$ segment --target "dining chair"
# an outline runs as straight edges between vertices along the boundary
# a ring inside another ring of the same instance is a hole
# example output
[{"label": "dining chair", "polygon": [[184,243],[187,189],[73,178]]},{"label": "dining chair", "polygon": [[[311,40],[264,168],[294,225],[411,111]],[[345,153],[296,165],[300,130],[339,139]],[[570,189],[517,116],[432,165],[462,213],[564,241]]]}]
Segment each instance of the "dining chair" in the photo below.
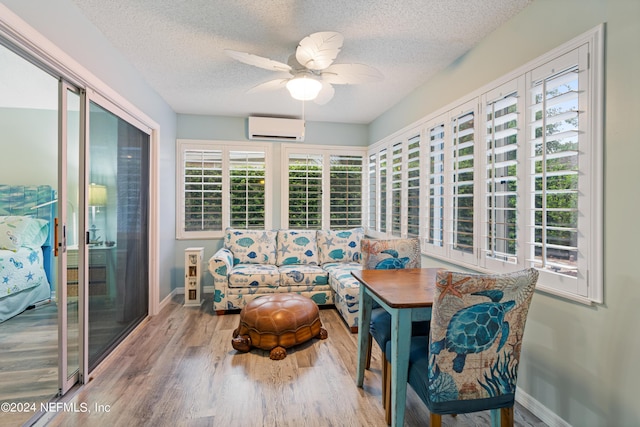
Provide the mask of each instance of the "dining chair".
[{"label": "dining chair", "polygon": [[[441,414],[456,414],[491,410],[492,425],[513,426],[513,413],[518,369],[527,314],[538,277],[538,271],[532,268],[511,273],[492,275],[471,274],[446,271],[438,271],[429,338],[422,336],[412,337],[409,365],[408,382],[428,408],[431,414],[430,427],[441,427]],[[391,348],[389,343],[385,348],[385,359],[390,360]],[[386,405],[387,420],[390,421],[389,405]]]},{"label": "dining chair", "polygon": [[[406,238],[404,239],[361,239],[361,262],[364,269],[390,269],[421,268],[421,256],[419,238]],[[384,406],[386,400],[384,384],[389,373],[386,369],[386,363],[384,351],[386,343],[391,339],[391,315],[374,301],[370,324],[370,333],[368,338],[366,362],[366,368],[370,369],[372,343],[375,339],[382,352],[382,373],[383,377],[382,398]],[[428,335],[429,322],[414,322],[412,326],[412,335]]]}]

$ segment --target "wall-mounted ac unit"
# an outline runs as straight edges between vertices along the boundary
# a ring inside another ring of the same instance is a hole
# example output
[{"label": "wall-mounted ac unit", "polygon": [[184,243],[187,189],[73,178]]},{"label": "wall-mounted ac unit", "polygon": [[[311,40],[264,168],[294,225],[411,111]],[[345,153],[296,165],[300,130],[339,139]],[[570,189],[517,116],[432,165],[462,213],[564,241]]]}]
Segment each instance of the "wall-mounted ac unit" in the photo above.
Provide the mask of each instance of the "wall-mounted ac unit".
[{"label": "wall-mounted ac unit", "polygon": [[266,140],[289,141],[304,141],[305,131],[305,121],[300,119],[292,119],[265,117],[256,117],[250,116],[248,119],[248,138],[251,140]]}]

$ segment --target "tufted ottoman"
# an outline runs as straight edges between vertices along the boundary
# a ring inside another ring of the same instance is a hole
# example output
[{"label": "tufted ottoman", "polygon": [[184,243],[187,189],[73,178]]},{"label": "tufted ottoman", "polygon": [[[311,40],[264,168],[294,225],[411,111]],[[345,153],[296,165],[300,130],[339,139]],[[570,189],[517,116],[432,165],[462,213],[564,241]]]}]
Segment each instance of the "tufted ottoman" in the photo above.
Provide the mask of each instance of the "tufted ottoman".
[{"label": "tufted ottoman", "polygon": [[286,349],[314,338],[326,339],[328,334],[321,324],[318,307],[310,298],[294,293],[280,293],[257,298],[250,302],[241,310],[239,327],[233,332],[232,344],[233,348],[241,352],[247,352],[253,347],[265,350],[270,350],[270,359],[279,360],[286,358]]}]

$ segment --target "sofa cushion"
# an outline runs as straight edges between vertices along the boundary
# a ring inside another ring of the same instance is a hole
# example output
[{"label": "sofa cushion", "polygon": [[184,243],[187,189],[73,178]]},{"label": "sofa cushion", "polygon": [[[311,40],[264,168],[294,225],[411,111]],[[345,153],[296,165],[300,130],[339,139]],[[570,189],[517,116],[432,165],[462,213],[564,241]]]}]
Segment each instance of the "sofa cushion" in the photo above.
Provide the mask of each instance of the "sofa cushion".
[{"label": "sofa cushion", "polygon": [[274,230],[242,230],[227,228],[225,236],[224,246],[233,253],[234,265],[241,264],[270,264],[274,265],[276,262],[276,238],[277,232]]},{"label": "sofa cushion", "polygon": [[301,264],[303,265],[287,265],[279,267],[280,273],[281,274],[280,279],[281,286],[295,286],[308,285],[312,286],[319,285],[328,285],[328,273],[319,266]]},{"label": "sofa cushion", "polygon": [[360,252],[361,240],[364,236],[364,228],[355,228],[348,230],[318,230],[317,235],[319,263],[322,264],[334,262],[360,262]]},{"label": "sofa cushion", "polygon": [[318,265],[317,243],[316,230],[302,230],[298,231],[292,230],[278,230],[277,235],[277,265],[305,264]]},{"label": "sofa cushion", "polygon": [[359,281],[352,276],[350,272],[362,270],[362,267],[360,263],[328,263],[323,265],[323,268],[328,272],[330,283],[333,289],[337,292],[353,294],[357,296],[359,292]]},{"label": "sofa cushion", "polygon": [[276,287],[280,286],[280,272],[277,266],[265,264],[238,264],[232,268],[229,277],[229,287],[234,288],[248,288],[271,287]]}]

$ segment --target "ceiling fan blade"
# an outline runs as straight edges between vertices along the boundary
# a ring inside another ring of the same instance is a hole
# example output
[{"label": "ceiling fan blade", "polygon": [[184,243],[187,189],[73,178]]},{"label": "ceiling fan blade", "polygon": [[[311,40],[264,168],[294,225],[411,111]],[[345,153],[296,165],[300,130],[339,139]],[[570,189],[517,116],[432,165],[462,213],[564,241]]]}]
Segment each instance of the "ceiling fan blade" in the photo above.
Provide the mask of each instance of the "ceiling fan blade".
[{"label": "ceiling fan blade", "polygon": [[301,40],[296,51],[296,58],[299,63],[309,69],[314,70],[322,70],[330,66],[340,51],[344,40],[343,36],[339,33],[335,32],[319,32],[310,35]]},{"label": "ceiling fan blade", "polygon": [[229,49],[224,49],[224,52],[230,57],[243,63],[258,67],[265,69],[276,71],[283,71],[287,72],[291,70],[290,66],[284,63],[256,55],[244,52],[241,52]]},{"label": "ceiling fan blade", "polygon": [[335,64],[322,71],[322,78],[329,83],[334,84],[354,84],[375,82],[384,79],[383,75],[376,69],[370,66],[359,64]]},{"label": "ceiling fan blade", "polygon": [[333,98],[335,91],[331,84],[326,82],[322,82],[322,87],[316,98],[314,100],[315,103],[319,105],[323,105],[329,102]]},{"label": "ceiling fan blade", "polygon": [[281,89],[286,87],[286,83],[291,79],[285,78],[277,79],[268,81],[257,85],[248,90],[246,93],[252,93],[264,91],[276,90]]}]

